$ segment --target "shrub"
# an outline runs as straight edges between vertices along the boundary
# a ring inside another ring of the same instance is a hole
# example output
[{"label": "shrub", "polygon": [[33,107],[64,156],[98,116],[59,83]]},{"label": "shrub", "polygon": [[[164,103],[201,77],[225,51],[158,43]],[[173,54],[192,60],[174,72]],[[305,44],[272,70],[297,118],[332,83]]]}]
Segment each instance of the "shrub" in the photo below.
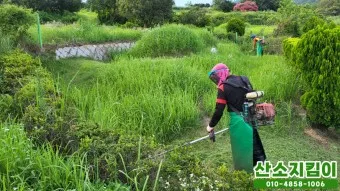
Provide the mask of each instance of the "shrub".
[{"label": "shrub", "polygon": [[77,14],[69,12],[70,11],[64,11],[61,18],[61,22],[64,23],[68,23],[66,24],[77,22],[79,20],[79,16]]},{"label": "shrub", "polygon": [[20,40],[27,35],[27,31],[31,24],[33,24],[34,20],[32,13],[31,15],[31,10],[15,6],[16,5],[2,4],[4,5],[0,5],[0,32],[9,36],[14,40],[16,41]]},{"label": "shrub", "polygon": [[296,50],[295,48],[297,44],[300,40],[300,38],[288,38],[284,40],[283,43],[284,56],[289,60],[295,60]]},{"label": "shrub", "polygon": [[17,50],[6,54],[0,57],[0,75],[1,73],[0,80],[0,94],[6,94],[13,95],[24,85],[29,82],[29,76],[31,76],[39,65],[40,65],[40,61],[37,59],[33,59],[29,54],[21,52],[20,50]]},{"label": "shrub", "polygon": [[234,11],[258,11],[258,5],[257,7],[256,2],[250,1],[246,1],[242,3],[237,3],[233,8]]},{"label": "shrub", "polygon": [[10,36],[3,34],[0,30],[0,55],[1,55],[12,50],[14,46],[14,42],[13,41],[10,37]]},{"label": "shrub", "polygon": [[135,47],[131,50],[131,54],[137,56],[151,56],[153,57],[171,55],[184,55],[193,52],[197,52],[203,49],[204,42],[196,35],[194,31],[185,26],[181,25],[167,25],[160,28],[155,29],[142,37],[142,39],[136,43]]},{"label": "shrub", "polygon": [[276,28],[273,33],[276,37],[277,36],[289,35],[293,37],[299,37],[301,34],[300,26],[298,21],[295,19],[288,19],[279,23],[277,28]]},{"label": "shrub", "polygon": [[209,24],[209,20],[206,14],[206,10],[198,7],[193,7],[195,8],[192,8],[188,11],[183,13],[180,15],[179,16],[179,22],[183,24],[189,24],[194,25],[199,27],[203,27]]},{"label": "shrub", "polygon": [[274,32],[275,35],[287,35],[295,37],[299,37],[302,33],[302,28],[304,25],[309,19],[310,18],[314,16],[318,16],[314,10],[308,6],[300,6],[294,3],[293,1],[289,0],[281,0],[280,4],[280,8],[278,10],[279,17],[278,22],[278,27]]},{"label": "shrub", "polygon": [[301,98],[302,105],[306,108],[308,118],[312,123],[324,126],[335,126],[336,128],[340,128],[340,94],[339,55],[340,49],[337,43],[340,38],[340,27],[335,27],[331,25],[329,26],[318,27],[315,29],[311,30],[302,36],[301,40],[297,43],[294,57],[289,55],[289,50],[291,50],[287,44],[285,48],[287,50],[286,54],[293,59],[295,66],[302,75],[303,79],[307,84],[306,91]]},{"label": "shrub", "polygon": [[325,20],[322,19],[318,17],[314,16],[310,18],[309,18],[305,24],[304,24],[302,28],[302,32],[305,33],[309,31],[310,30],[317,28],[318,25],[322,25],[326,24]]},{"label": "shrub", "polygon": [[230,2],[232,1],[222,0],[215,0],[214,3],[214,8],[221,11],[225,12],[229,12],[232,11],[235,4],[236,3]]},{"label": "shrub", "polygon": [[228,23],[226,27],[227,27],[227,31],[230,32],[237,32],[239,36],[243,36],[245,32],[245,24],[242,20],[238,19],[234,18],[236,19],[231,19]]},{"label": "shrub", "polygon": [[210,21],[212,22],[210,22],[212,26],[218,26],[224,23],[226,23],[230,20],[229,18],[230,16],[226,14],[222,13],[217,13],[219,14],[215,14],[210,16]]}]

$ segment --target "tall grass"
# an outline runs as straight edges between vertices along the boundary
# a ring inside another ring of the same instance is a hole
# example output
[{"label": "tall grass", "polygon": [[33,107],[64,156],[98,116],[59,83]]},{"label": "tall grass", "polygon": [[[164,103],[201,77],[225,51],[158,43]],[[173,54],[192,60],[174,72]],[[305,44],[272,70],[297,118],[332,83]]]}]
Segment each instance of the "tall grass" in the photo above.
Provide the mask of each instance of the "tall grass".
[{"label": "tall grass", "polygon": [[1,143],[0,154],[0,187],[2,191],[11,190],[97,190],[124,189],[124,187],[118,184],[104,185],[99,182],[94,184],[90,179],[90,170],[89,166],[86,166],[85,156],[80,156],[76,154],[67,158],[62,156],[58,152],[56,152],[49,146],[33,149],[35,148],[31,142],[27,137],[21,125],[15,125],[0,123],[0,139]]},{"label": "tall grass", "polygon": [[[204,93],[208,86],[203,86],[206,82],[200,73],[189,66],[174,64],[178,61],[175,59],[170,61],[145,59],[146,60],[122,60],[118,63],[106,68],[105,73],[101,75],[96,83],[89,87],[70,90],[69,95],[74,101],[81,115],[85,119],[91,119],[97,122],[104,128],[114,128],[129,131],[139,132],[145,135],[154,135],[160,140],[166,139],[181,132],[185,129],[196,125],[199,121],[199,109],[197,105],[200,95]],[[142,121],[142,129],[139,128]]]},{"label": "tall grass", "polygon": [[[81,20],[77,23],[68,25],[58,24],[46,24],[41,26],[43,44],[60,45],[64,44],[85,43],[100,43],[116,41],[135,41],[141,38],[143,33],[141,30],[124,29],[119,27],[111,26],[98,25],[90,21],[85,21]],[[37,26],[33,26],[29,28],[28,32],[30,35],[32,40],[30,43],[34,44],[38,41]]]},{"label": "tall grass", "polygon": [[142,38],[131,51],[131,55],[137,57],[143,57],[148,56],[152,57],[163,56],[181,56],[186,55],[192,53],[196,53],[204,49],[205,46],[213,45],[217,42],[212,35],[206,31],[199,30],[193,30],[185,26],[181,25],[168,25],[158,28],[154,29],[149,33],[142,37]]},{"label": "tall grass", "polygon": [[[83,60],[81,61],[72,59],[58,62],[51,64],[58,74],[57,66],[63,70],[64,76],[68,76],[67,83],[73,79],[67,95],[75,104],[81,116],[85,119],[90,119],[100,124],[103,128],[112,128],[145,135],[155,136],[160,142],[172,139],[191,128],[199,126],[203,116],[211,116],[214,110],[216,95],[216,87],[209,79],[207,74],[216,63],[222,62],[228,65],[233,74],[248,76],[256,89],[265,91],[265,96],[262,101],[268,100],[277,103],[295,99],[299,89],[298,79],[281,56],[266,56],[260,57],[243,55],[235,44],[219,44],[217,54],[211,54],[209,50],[205,50],[201,54],[180,58],[132,59],[123,57],[108,65],[95,64],[95,62]],[[69,67],[74,69],[73,74],[79,73],[74,76],[70,75]],[[228,118],[224,118],[221,124],[226,124]]]}]

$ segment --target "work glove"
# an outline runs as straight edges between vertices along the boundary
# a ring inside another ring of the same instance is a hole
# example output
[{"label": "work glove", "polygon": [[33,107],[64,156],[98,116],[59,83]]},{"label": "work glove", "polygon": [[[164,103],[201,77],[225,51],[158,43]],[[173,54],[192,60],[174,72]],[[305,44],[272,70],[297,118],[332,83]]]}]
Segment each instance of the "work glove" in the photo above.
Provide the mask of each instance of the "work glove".
[{"label": "work glove", "polygon": [[214,128],[209,126],[209,124],[206,129],[209,133],[213,130],[214,130]]},{"label": "work glove", "polygon": [[207,128],[208,133],[209,131],[209,137],[212,142],[215,142],[215,137],[214,128],[213,128],[208,125]]}]

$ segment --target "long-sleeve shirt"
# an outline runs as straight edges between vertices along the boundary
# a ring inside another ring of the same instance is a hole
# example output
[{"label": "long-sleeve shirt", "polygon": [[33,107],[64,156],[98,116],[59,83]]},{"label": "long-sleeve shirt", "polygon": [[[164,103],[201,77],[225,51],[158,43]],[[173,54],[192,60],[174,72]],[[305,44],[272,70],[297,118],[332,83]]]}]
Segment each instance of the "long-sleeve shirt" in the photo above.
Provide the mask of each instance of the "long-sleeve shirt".
[{"label": "long-sleeve shirt", "polygon": [[[245,95],[247,91],[241,88],[237,88],[232,86],[228,84],[223,83],[218,86],[218,90],[216,102],[215,111],[213,115],[209,124],[210,127],[214,127],[220,120],[223,115],[224,110],[227,104],[228,108],[228,112],[232,112],[235,110],[231,108],[234,107],[237,111],[242,112],[243,110],[243,104],[245,100]],[[227,78],[233,78],[242,81],[240,76],[236,76],[232,75]]]}]

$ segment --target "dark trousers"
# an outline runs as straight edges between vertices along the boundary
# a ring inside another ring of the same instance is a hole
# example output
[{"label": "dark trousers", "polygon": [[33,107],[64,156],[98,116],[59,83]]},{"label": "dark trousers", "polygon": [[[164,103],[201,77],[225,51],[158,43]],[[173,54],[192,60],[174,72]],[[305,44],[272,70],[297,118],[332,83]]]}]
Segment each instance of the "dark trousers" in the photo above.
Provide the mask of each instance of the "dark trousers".
[{"label": "dark trousers", "polygon": [[260,161],[264,162],[266,159],[266,155],[260,137],[256,128],[253,128],[253,166],[256,166],[257,162]]}]

